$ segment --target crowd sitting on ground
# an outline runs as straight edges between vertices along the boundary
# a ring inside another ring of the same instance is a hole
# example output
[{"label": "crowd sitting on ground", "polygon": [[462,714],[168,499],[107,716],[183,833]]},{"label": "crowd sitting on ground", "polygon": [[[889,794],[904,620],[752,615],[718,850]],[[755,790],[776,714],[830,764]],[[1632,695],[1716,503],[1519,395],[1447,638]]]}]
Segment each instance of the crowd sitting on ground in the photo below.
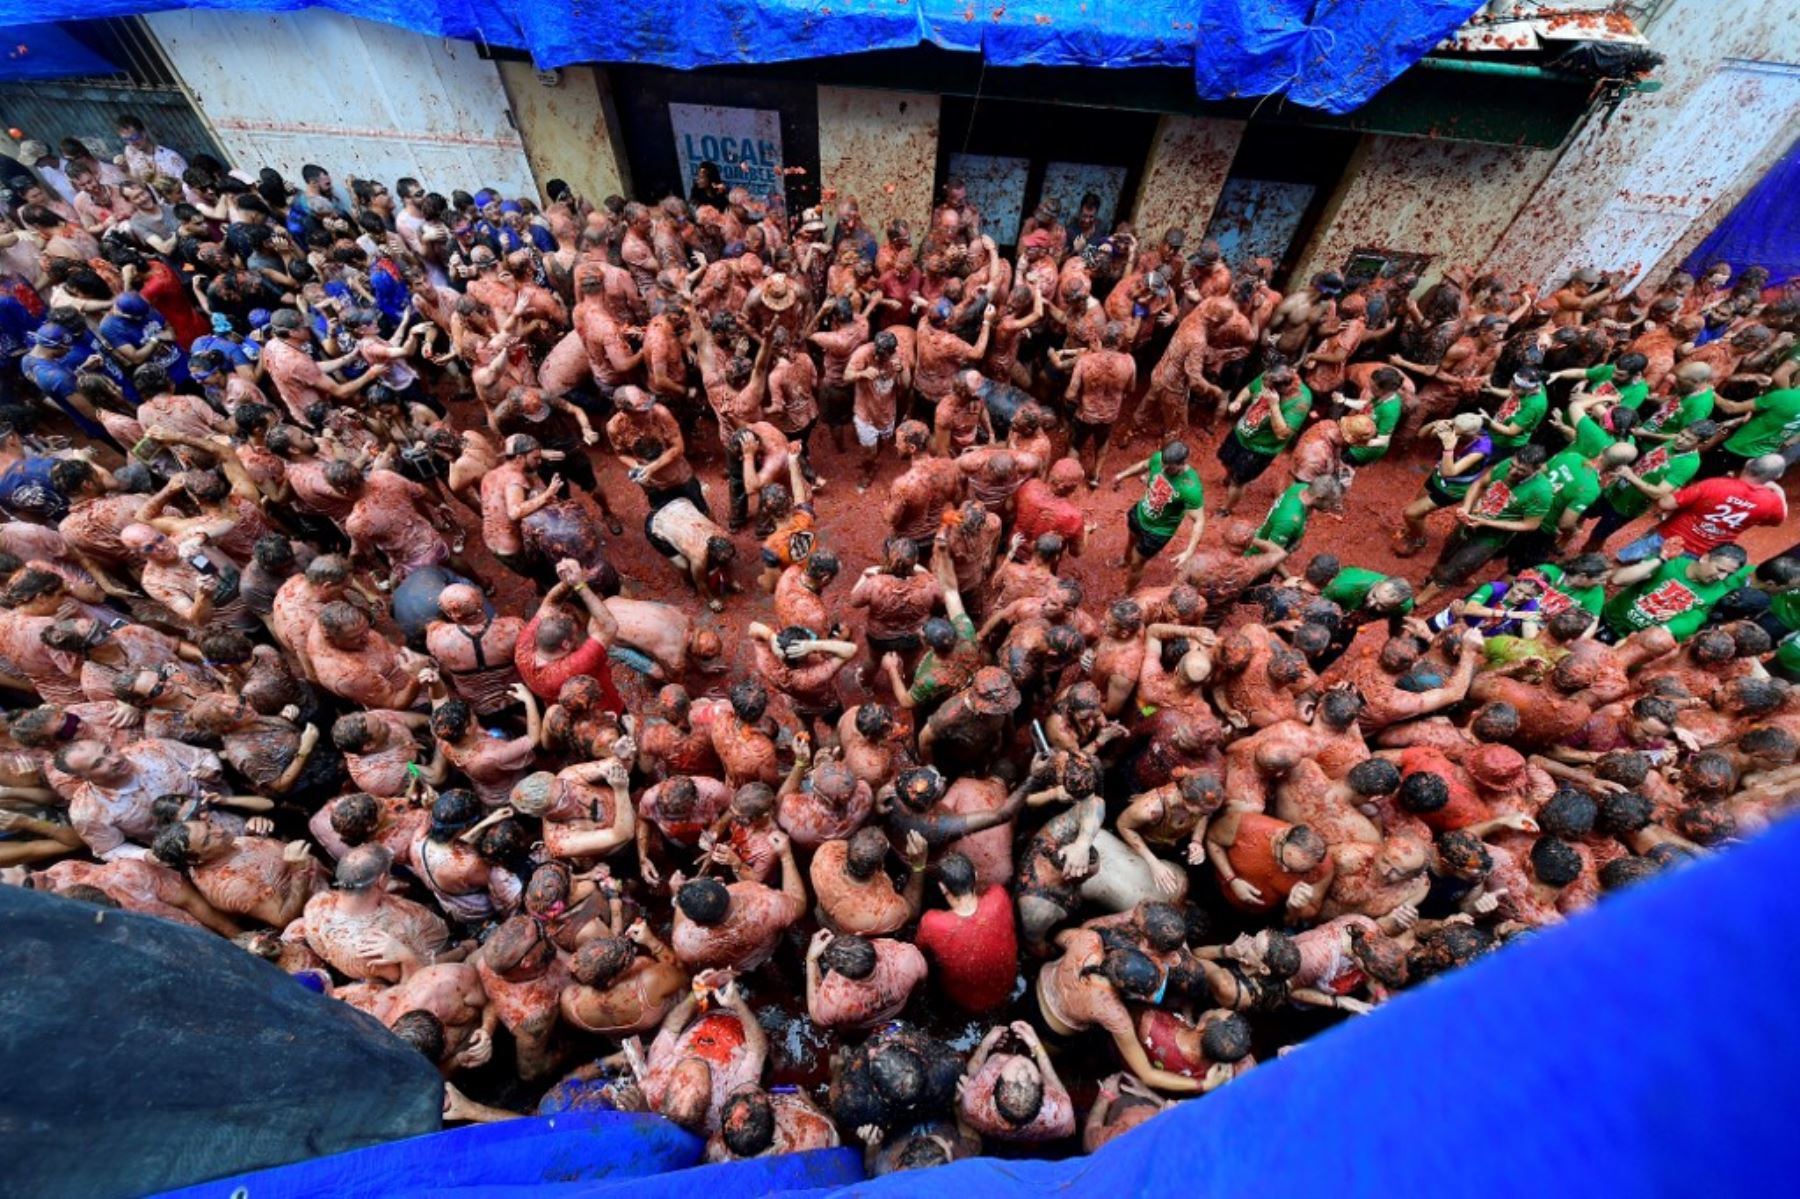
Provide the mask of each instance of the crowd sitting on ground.
[{"label": "crowd sitting on ground", "polygon": [[[1024,222],[1011,259],[953,179],[919,240],[898,216],[878,240],[852,198],[790,218],[704,169],[688,197],[594,203],[552,180],[542,201],[300,172],[300,186],[175,153],[126,116],[119,162],[30,142],[0,231],[0,686],[0,864],[5,882],[208,930],[378,1021],[442,1068],[448,1119],[503,1119],[526,1083],[544,1110],[652,1110],[708,1139],[709,1161],[859,1144],[878,1174],[991,1152],[1093,1150],[1180,1100],[1222,1087],[1293,1036],[1354,1015],[1781,817],[1800,778],[1800,547],[1752,563],[1741,538],[1788,517],[1781,476],[1800,453],[1796,299],[1752,266],[1643,284],[1583,269],[1546,296],[1490,273],[1320,275],[1281,295],[1269,261],[1233,263],[1174,229],[1153,242],[1046,202]],[[1392,529],[1356,534],[1330,521],[1360,479],[1429,470]],[[797,1006],[831,1054],[828,1078],[788,1086],[773,1014]],[[879,562],[847,560],[830,514],[886,523]],[[1370,550],[1435,557],[1421,576],[1367,566]],[[1097,595],[1070,567],[1099,554],[1117,584]],[[619,570],[641,536],[670,568]],[[1217,463],[1227,490],[1209,514],[1199,468]],[[1094,515],[1127,486],[1123,529]]]}]

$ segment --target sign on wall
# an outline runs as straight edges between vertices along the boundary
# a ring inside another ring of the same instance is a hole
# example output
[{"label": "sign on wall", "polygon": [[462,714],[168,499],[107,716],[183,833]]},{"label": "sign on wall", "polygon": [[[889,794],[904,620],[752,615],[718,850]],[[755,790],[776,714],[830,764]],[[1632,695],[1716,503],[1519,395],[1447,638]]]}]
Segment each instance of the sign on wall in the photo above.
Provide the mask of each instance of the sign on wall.
[{"label": "sign on wall", "polygon": [[784,205],[784,183],[780,112],[772,110],[672,103],[668,104],[677,156],[685,186],[691,187],[700,163],[708,161],[717,164],[726,187],[743,187],[756,197],[780,210]]}]

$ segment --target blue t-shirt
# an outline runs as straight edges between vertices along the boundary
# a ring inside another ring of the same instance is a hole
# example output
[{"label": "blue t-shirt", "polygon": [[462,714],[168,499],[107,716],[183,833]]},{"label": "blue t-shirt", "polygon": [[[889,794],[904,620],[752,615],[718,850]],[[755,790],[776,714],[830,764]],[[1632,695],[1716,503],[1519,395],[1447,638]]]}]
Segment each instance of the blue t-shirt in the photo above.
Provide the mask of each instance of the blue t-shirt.
[{"label": "blue t-shirt", "polygon": [[[126,346],[136,349],[143,345],[156,333],[168,327],[159,317],[133,318],[111,311],[99,323],[99,334],[109,345]],[[164,341],[146,363],[160,366],[168,372],[172,381],[179,384],[189,380],[186,356],[175,341]]]},{"label": "blue t-shirt", "polygon": [[104,428],[80,413],[69,400],[76,390],[77,376],[73,366],[83,360],[72,352],[61,359],[51,359],[28,355],[19,361],[22,373],[78,427],[85,436],[106,437]]},{"label": "blue t-shirt", "polygon": [[238,367],[254,366],[260,350],[254,343],[246,341],[241,343],[230,338],[208,333],[195,339],[191,347],[191,353],[196,354],[206,351],[216,352],[223,357],[226,370],[234,370]]}]

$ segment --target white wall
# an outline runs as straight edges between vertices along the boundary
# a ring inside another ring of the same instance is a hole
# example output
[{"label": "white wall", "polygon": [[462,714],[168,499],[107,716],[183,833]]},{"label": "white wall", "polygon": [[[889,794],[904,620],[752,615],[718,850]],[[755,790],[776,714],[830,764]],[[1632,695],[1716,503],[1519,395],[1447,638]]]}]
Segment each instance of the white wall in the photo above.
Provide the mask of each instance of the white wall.
[{"label": "white wall", "polygon": [[431,191],[494,187],[507,195],[536,195],[522,140],[509,121],[507,96],[495,63],[479,57],[474,43],[429,37],[319,9],[264,14],[186,9],[148,15],[147,21],[237,167],[252,170],[272,165],[297,186],[302,164],[315,161],[341,180],[350,175],[392,182],[402,176],[416,177]]},{"label": "white wall", "polygon": [[1632,270],[1637,278],[1665,266],[1673,251],[1722,219],[1733,199],[1788,145],[1799,126],[1795,65],[1800,62],[1800,28],[1790,5],[1766,0],[1672,0],[1645,29],[1651,45],[1668,59],[1654,74],[1662,84],[1660,92],[1629,96],[1609,121],[1601,111],[1591,114],[1495,248],[1489,264],[1516,279],[1552,284],[1574,264]]}]

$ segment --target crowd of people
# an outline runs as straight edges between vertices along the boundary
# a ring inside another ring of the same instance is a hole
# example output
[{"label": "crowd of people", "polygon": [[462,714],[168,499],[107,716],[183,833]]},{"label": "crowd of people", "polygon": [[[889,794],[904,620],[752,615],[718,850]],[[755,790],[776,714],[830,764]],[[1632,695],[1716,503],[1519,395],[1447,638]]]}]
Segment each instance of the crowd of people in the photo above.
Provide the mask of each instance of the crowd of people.
[{"label": "crowd of people", "polygon": [[[991,1153],[1088,1151],[1296,1041],[1780,818],[1800,780],[1800,547],[1752,561],[1743,539],[1788,518],[1781,477],[1800,452],[1796,295],[1726,266],[1639,287],[1584,269],[1549,294],[1462,266],[1273,289],[1274,267],[1098,221],[1098,201],[1032,212],[1010,258],[954,179],[918,239],[897,215],[878,238],[852,198],[790,218],[705,172],[689,196],[592,203],[555,180],[540,201],[302,172],[298,183],[177,154],[125,116],[118,159],[26,142],[0,225],[0,865],[4,882],[205,929],[380,1022],[442,1069],[447,1118],[500,1120],[527,1106],[652,1110],[708,1139],[709,1161],[858,1144],[876,1173]],[[1349,493],[1386,477],[1417,496],[1382,529],[1334,522]],[[830,1057],[820,1076],[796,1080],[788,1018]]]}]

